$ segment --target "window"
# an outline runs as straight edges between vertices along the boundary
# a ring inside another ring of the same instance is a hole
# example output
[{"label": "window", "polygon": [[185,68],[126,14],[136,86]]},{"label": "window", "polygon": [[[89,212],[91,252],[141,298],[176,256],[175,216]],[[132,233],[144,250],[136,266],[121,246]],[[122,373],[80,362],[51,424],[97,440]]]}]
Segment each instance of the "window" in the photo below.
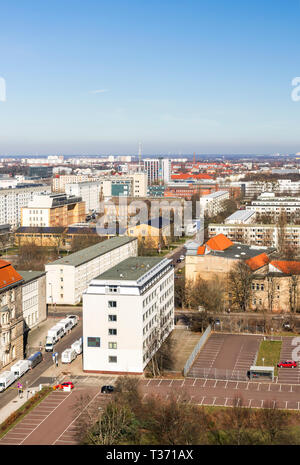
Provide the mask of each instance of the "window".
[{"label": "window", "polygon": [[109,342],[108,344],[108,348],[111,349],[117,349],[117,343],[115,342]]},{"label": "window", "polygon": [[108,304],[109,308],[116,308],[117,306],[117,302],[115,301],[109,301]]},{"label": "window", "polygon": [[109,329],[108,330],[108,334],[111,335],[117,335],[117,329],[111,328]]},{"label": "window", "polygon": [[108,315],[108,321],[116,322],[117,320],[117,315]]},{"label": "window", "polygon": [[118,287],[116,286],[109,286],[108,291],[109,289],[109,293],[117,293]]},{"label": "window", "polygon": [[115,356],[109,356],[108,359],[109,363],[117,363],[117,357]]},{"label": "window", "polygon": [[100,347],[100,337],[88,337],[87,339],[87,343],[88,347]]}]

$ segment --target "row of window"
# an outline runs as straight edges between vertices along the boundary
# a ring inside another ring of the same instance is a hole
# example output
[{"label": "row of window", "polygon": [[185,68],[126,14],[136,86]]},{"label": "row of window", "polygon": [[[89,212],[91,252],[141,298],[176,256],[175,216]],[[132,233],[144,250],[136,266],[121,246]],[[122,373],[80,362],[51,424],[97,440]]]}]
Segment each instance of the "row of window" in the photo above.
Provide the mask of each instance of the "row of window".
[{"label": "row of window", "polygon": [[150,303],[155,297],[157,293],[157,289],[155,289],[147,298],[143,300],[143,308],[149,304],[147,303]]}]

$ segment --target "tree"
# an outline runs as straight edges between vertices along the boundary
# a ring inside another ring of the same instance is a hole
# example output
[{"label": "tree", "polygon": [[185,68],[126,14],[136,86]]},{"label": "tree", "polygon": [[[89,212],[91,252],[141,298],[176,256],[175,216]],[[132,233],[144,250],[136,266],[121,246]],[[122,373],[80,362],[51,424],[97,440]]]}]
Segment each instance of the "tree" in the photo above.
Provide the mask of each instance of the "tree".
[{"label": "tree", "polygon": [[101,237],[96,234],[92,233],[88,228],[79,235],[73,235],[70,251],[73,253],[91,246],[101,242],[107,238],[105,238]]},{"label": "tree", "polygon": [[228,286],[229,292],[231,296],[232,305],[238,307],[240,311],[246,311],[248,307],[250,299],[251,293],[252,276],[252,272],[248,265],[243,261],[239,260],[233,267],[230,271],[228,277]]},{"label": "tree", "polygon": [[164,340],[164,332],[157,326],[151,334],[146,348],[146,352],[151,358],[147,366],[147,368],[152,375],[153,376],[161,376],[165,370],[172,370],[174,363],[175,356],[174,351],[174,341],[171,334]]},{"label": "tree", "polygon": [[149,433],[150,438],[152,439],[151,443],[167,445],[189,445],[198,443],[203,429],[203,420],[198,407],[191,404],[181,403],[177,402],[174,395],[171,395],[170,399],[166,401],[154,396],[147,399],[145,403],[145,426]]},{"label": "tree", "polygon": [[258,426],[264,438],[266,443],[272,445],[281,443],[282,439],[284,439],[284,444],[286,437],[284,433],[288,425],[288,413],[283,410],[278,409],[276,401],[265,401],[265,408],[260,410],[257,420]]}]

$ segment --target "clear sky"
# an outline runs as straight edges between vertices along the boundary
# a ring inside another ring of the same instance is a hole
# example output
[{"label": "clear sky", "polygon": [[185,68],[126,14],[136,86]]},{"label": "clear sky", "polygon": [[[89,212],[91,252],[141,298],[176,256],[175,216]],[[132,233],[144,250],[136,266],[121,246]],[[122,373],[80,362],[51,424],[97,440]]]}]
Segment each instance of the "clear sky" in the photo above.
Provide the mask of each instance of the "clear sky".
[{"label": "clear sky", "polygon": [[300,151],[300,103],[292,100],[292,79],[300,75],[300,1],[290,0],[147,0],[50,0],[8,0],[1,2],[0,17],[0,76],[6,80],[6,102],[0,102],[0,154],[42,154],[61,153],[70,154],[137,153],[139,140],[143,145],[143,153],[271,153],[275,152],[292,153]]}]

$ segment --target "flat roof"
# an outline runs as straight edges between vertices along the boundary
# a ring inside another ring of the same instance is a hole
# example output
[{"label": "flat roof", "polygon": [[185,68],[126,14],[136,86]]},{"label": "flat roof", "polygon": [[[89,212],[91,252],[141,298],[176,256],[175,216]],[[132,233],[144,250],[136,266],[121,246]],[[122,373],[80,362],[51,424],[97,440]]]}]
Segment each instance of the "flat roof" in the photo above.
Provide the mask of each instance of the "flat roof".
[{"label": "flat roof", "polygon": [[239,220],[241,221],[246,220],[254,214],[256,214],[257,213],[253,210],[247,209],[249,210],[238,210],[226,218],[224,221],[229,222],[232,220]]},{"label": "flat roof", "polygon": [[76,267],[91,260],[108,252],[114,249],[124,245],[132,241],[137,240],[135,237],[125,237],[114,237],[110,239],[107,239],[101,242],[91,246],[83,249],[79,251],[68,255],[60,259],[53,261],[45,266],[58,265],[67,265]]},{"label": "flat roof", "polygon": [[[135,281],[142,277],[146,273],[165,259],[164,257],[129,257],[115,266],[96,277],[95,280],[124,280]],[[171,263],[171,259],[167,261]]]},{"label": "flat roof", "polygon": [[46,272],[44,271],[34,271],[28,270],[24,271],[20,270],[17,270],[19,274],[23,277],[24,281],[24,285],[25,284],[46,274]]}]

